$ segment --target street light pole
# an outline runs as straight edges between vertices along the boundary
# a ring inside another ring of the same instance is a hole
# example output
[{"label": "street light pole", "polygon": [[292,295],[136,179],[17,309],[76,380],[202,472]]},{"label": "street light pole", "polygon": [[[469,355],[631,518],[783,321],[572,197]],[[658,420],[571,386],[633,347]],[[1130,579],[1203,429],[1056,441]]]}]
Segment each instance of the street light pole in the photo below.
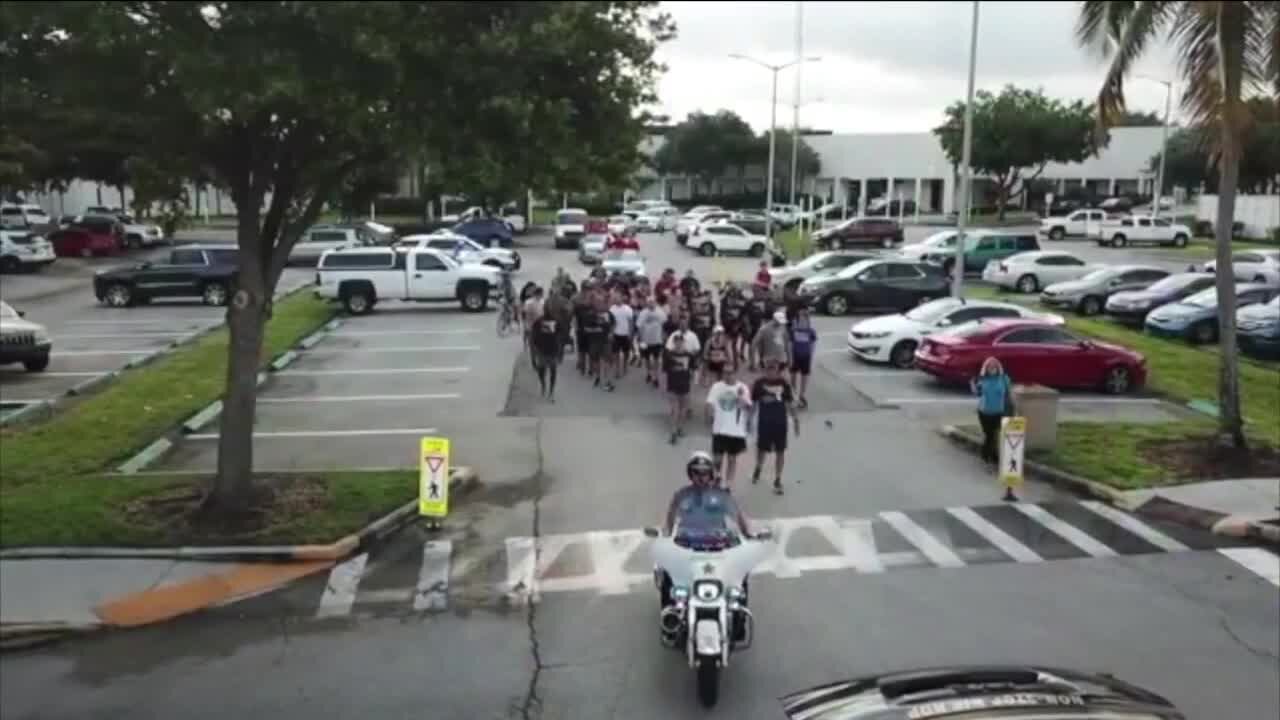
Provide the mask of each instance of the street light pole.
[{"label": "street light pole", "polygon": [[[791,139],[791,156],[789,205],[795,206],[796,201],[799,134],[799,118],[803,65],[797,67],[793,100],[793,117]],[[803,57],[803,1],[796,1],[796,24],[795,29],[796,57]],[[766,215],[772,212],[771,205],[766,210]]]},{"label": "street light pole", "polygon": [[1173,84],[1169,81],[1163,81],[1167,89],[1165,111],[1162,134],[1162,142],[1156,189],[1154,193],[1153,210],[1153,217],[1159,218],[1161,200],[1163,194],[1169,131],[1171,115],[1171,103]]},{"label": "street light pole", "polygon": [[964,247],[966,243],[965,231],[970,210],[972,173],[971,165],[973,125],[973,108],[975,89],[976,63],[976,50],[978,34],[979,12],[979,0],[974,0],[973,5],[967,95],[965,111],[962,146],[962,160],[963,172],[961,188],[961,206],[957,221],[957,233],[952,296],[961,297],[964,274]]}]

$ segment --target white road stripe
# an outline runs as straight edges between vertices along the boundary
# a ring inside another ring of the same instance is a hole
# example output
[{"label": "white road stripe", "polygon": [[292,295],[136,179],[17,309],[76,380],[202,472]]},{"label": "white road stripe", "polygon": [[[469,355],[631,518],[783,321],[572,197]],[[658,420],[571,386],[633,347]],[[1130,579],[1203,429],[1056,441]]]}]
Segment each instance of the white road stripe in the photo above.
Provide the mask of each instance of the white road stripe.
[{"label": "white road stripe", "polygon": [[445,610],[448,605],[448,588],[452,550],[451,540],[429,541],[424,544],[422,563],[413,600],[414,611],[434,611]]},{"label": "white road stripe", "polygon": [[884,566],[876,547],[872,523],[868,520],[848,520],[839,523],[842,533],[843,542],[839,547],[851,566],[861,573],[876,573],[884,571]]},{"label": "white road stripe", "polygon": [[947,507],[947,512],[1007,555],[1019,562],[1030,563],[1043,562],[1043,558],[1011,536],[979,515],[969,507]]},{"label": "white road stripe", "polygon": [[1280,588],[1280,557],[1266,550],[1259,548],[1237,547],[1239,548],[1220,548],[1218,552],[1270,583]]},{"label": "white road stripe", "polygon": [[1093,557],[1115,557],[1117,553],[1074,526],[1056,517],[1038,505],[1021,503],[1014,503],[1013,507]]},{"label": "white road stripe", "polygon": [[320,347],[314,349],[298,351],[300,355],[343,355],[388,353],[447,352],[463,352],[480,350],[481,346],[413,346],[391,347],[375,347],[345,348],[337,348],[327,349]]},{"label": "white road stripe", "polygon": [[938,566],[956,568],[965,566],[964,561],[949,548],[945,546],[902,512],[894,511],[879,512],[880,517],[920,551],[925,557]]},{"label": "white road stripe", "polygon": [[[253,433],[253,438],[299,438],[322,437],[372,436],[427,435],[437,432],[437,428],[399,428],[397,429],[369,429],[326,431],[295,431],[257,432]],[[219,439],[219,433],[202,433],[185,436],[191,440],[215,440]]]},{"label": "white road stripe", "polygon": [[332,338],[378,336],[403,336],[426,335],[443,335],[474,334],[481,331],[475,329],[447,329],[443,330],[411,330],[377,331],[372,330],[335,332],[328,336]]},{"label": "white road stripe", "polygon": [[368,560],[368,554],[364,553],[334,567],[330,574],[316,614],[316,618],[342,617],[349,614]]},{"label": "white road stripe", "polygon": [[[111,371],[99,371],[95,372],[40,372],[37,377],[95,377],[108,374]],[[12,373],[14,375],[19,375],[24,373]],[[1,375],[8,375],[9,373],[4,373]]]},{"label": "white road stripe", "polygon": [[[164,324],[172,322],[172,319],[154,319],[150,320],[103,320],[81,321],[70,321],[65,324],[72,325],[149,325]],[[190,330],[198,329],[205,326],[203,324],[189,329]]]},{"label": "white road stripe", "polygon": [[304,403],[313,402],[374,402],[420,400],[460,399],[462,394],[448,394],[389,395],[320,396],[300,396],[275,398],[263,397],[256,400],[260,404]]},{"label": "white road stripe", "polygon": [[179,337],[200,331],[201,329],[165,332],[144,332],[108,334],[98,333],[58,335],[53,337],[52,341],[58,341],[74,339],[117,339],[150,338],[150,339]]},{"label": "white road stripe", "polygon": [[422,368],[369,369],[335,370],[321,370],[289,369],[277,372],[276,375],[306,376],[362,375],[416,374],[421,373],[465,373],[469,371],[469,367],[426,367]]},{"label": "white road stripe", "polygon": [[505,539],[507,570],[506,591],[509,601],[514,605],[524,605],[537,602],[539,597],[537,574],[537,549],[533,538],[520,537]]},{"label": "white road stripe", "polygon": [[1081,505],[1117,525],[1142,538],[1148,542],[1167,551],[1176,552],[1190,550],[1187,546],[1150,526],[1131,515],[1098,501],[1087,500],[1081,501]]},{"label": "white road stripe", "polygon": [[153,352],[158,348],[149,348],[151,349],[127,350],[98,350],[76,351],[55,351],[50,354],[52,358],[86,356],[107,356],[130,355],[143,355]]}]

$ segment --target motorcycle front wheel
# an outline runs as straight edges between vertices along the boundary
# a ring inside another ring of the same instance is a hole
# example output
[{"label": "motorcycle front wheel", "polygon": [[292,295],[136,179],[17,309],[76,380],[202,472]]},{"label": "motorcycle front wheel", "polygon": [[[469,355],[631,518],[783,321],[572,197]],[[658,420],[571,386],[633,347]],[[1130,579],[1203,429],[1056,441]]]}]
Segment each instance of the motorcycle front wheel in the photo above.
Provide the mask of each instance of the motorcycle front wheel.
[{"label": "motorcycle front wheel", "polygon": [[713,659],[703,659],[697,666],[697,691],[699,700],[704,707],[710,708],[715,706],[718,700],[719,691],[720,665]]}]

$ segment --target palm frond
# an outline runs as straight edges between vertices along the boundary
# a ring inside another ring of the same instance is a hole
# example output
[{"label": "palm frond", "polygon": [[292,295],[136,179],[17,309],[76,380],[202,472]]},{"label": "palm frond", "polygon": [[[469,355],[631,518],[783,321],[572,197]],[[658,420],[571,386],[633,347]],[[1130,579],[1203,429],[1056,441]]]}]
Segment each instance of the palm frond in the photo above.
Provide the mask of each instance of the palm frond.
[{"label": "palm frond", "polygon": [[1263,0],[1248,3],[1252,8],[1254,18],[1250,34],[1249,61],[1260,75],[1257,85],[1260,92],[1280,98],[1280,3],[1275,0]]},{"label": "palm frond", "polygon": [[1075,30],[1077,42],[1080,46],[1090,49],[1102,60],[1108,59],[1114,51],[1116,45],[1137,3],[1129,1],[1085,0],[1081,2],[1080,13]]},{"label": "palm frond", "polygon": [[1124,82],[1136,61],[1143,55],[1152,39],[1162,36],[1174,12],[1184,3],[1143,1],[1134,3],[1115,42],[1115,51],[1097,100],[1100,124],[1104,128],[1115,122],[1125,111]]}]

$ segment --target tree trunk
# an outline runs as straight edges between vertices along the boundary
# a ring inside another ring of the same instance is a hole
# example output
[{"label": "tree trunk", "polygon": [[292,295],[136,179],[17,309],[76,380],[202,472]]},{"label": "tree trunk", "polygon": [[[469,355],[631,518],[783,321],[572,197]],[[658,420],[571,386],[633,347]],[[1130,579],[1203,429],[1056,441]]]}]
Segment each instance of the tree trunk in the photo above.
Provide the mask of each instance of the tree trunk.
[{"label": "tree trunk", "polygon": [[1219,381],[1219,443],[1239,448],[1246,448],[1239,395],[1239,381],[1235,316],[1237,308],[1232,258],[1233,220],[1239,169],[1239,154],[1235,145],[1236,140],[1229,123],[1222,120],[1222,156],[1219,163],[1220,174],[1217,198],[1217,215],[1215,233],[1216,284],[1218,299],[1219,348],[1220,354]]},{"label": "tree trunk", "polygon": [[218,445],[218,468],[207,501],[207,507],[220,512],[234,513],[244,511],[252,501],[253,444],[252,440],[256,408],[257,373],[259,368],[266,321],[270,311],[270,294],[266,287],[260,242],[259,212],[253,203],[238,203],[239,267],[236,290],[227,309],[229,336],[226,384]]}]

